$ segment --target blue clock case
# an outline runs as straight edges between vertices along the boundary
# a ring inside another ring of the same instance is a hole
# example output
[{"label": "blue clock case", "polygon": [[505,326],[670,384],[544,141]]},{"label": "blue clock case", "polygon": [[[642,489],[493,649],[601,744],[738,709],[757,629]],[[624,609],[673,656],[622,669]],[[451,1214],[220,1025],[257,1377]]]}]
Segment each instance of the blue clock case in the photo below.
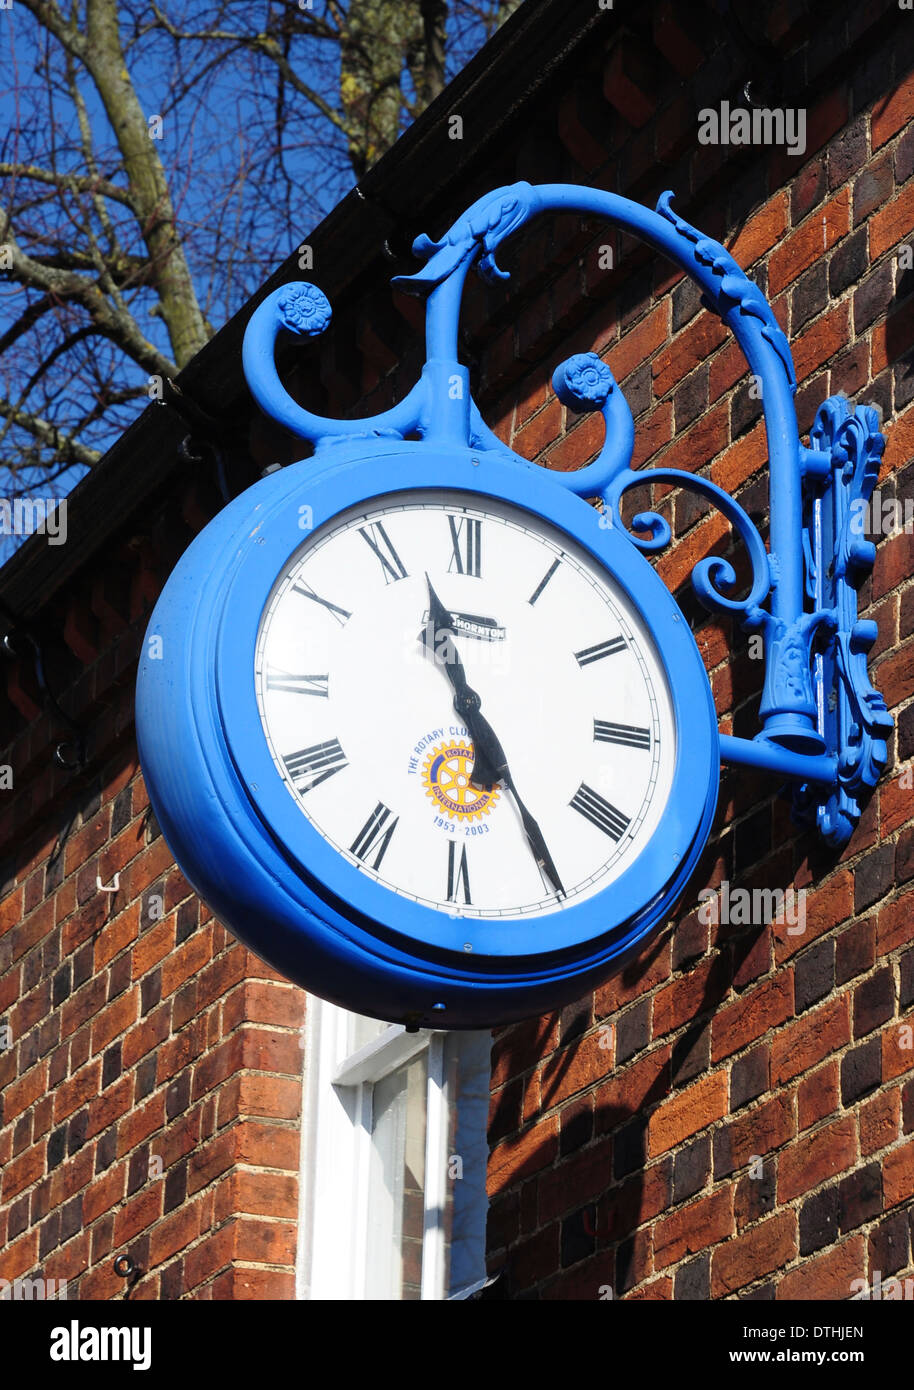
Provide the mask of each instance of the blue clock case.
[{"label": "blue clock case", "polygon": [[[638,952],[651,928],[671,912],[706,842],[718,798],[719,750],[716,715],[703,662],[679,608],[649,563],[619,531],[602,528],[595,508],[553,483],[539,466],[515,464],[500,454],[437,446],[431,463],[429,444],[374,440],[339,445],[261,480],[219,514],[193,542],[170,577],[150,619],[138,676],[136,715],[138,746],[151,804],[176,861],[195,890],[234,934],[287,978],[344,1007],[395,1022],[449,1029],[488,1027],[546,1012],[583,994]],[[313,531],[360,502],[367,507],[391,493],[428,488],[433,488],[506,501],[566,532],[618,581],[642,614],[667,673],[677,730],[677,755],[669,801],[652,839],[618,880],[588,900],[514,923],[453,916],[404,899],[368,876],[331,847],[298,808],[276,769],[260,724],[254,681],[254,654],[260,619],[276,577],[312,533],[301,526],[306,511]]]}]

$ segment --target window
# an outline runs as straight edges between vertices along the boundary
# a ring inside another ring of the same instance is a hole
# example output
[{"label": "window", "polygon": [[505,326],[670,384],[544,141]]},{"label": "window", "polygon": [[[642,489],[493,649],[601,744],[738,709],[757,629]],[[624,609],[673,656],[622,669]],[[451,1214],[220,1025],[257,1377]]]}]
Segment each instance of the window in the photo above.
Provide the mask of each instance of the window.
[{"label": "window", "polygon": [[487,1032],[414,1032],[349,1012],[308,995],[298,1294],[305,1299],[360,1300],[435,1300],[462,1297],[485,1278],[486,1167],[491,1035]]}]

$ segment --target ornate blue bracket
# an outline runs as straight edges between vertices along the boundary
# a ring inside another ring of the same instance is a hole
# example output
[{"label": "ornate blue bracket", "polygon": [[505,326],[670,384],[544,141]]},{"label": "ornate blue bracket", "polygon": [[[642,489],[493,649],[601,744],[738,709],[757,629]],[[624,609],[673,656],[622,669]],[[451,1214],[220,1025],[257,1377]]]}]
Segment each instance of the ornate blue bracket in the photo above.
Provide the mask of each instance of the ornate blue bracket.
[{"label": "ornate blue bracket", "polygon": [[834,396],[822,404],[807,448],[799,439],[794,403],[796,383],[790,347],[764,295],[721,244],[703,235],[673,211],[671,192],[661,195],[655,211],[608,192],[571,185],[518,183],[481,197],[437,242],[420,235],[412,247],[424,268],[393,280],[403,291],[426,296],[426,360],[419,380],[394,408],[357,422],[316,416],[293,401],[279,380],[273,353],[280,330],[312,338],[330,322],[330,303],[315,285],[293,282],[270,294],[251,317],[244,341],[244,368],[252,393],[263,410],[321,452],[342,444],[411,438],[492,451],[527,468],[539,468],[508,449],[486,425],[470,393],[467,369],[457,361],[457,330],[464,281],[472,264],[490,282],[509,278],[495,260],[502,242],[536,215],[563,212],[603,216],[671,258],[702,288],[704,301],[733,332],[760,387],[769,454],[770,550],[749,515],[728,493],[704,477],[669,468],[631,469],[635,429],[629,407],[608,366],[594,353],[576,354],[557,367],[552,382],[559,399],[573,410],[602,412],[606,438],[595,460],[573,473],[549,473],[557,485],[602,502],[606,526],[619,526],[640,551],[653,554],[671,542],[670,526],[658,512],[639,513],[628,530],[619,511],[626,490],[651,482],[670,483],[699,492],[719,508],[747,547],[752,572],[747,595],[735,598],[736,574],[727,559],[707,556],[696,564],[691,575],[698,597],[708,610],[740,617],[743,628],[763,635],[766,667],[758,733],[753,740],[721,736],[721,755],[728,761],[769,770],[796,783],[795,810],[834,846],[848,841],[866,798],[885,768],[891,716],[867,677],[866,653],[876,639],[876,623],[857,621],[857,591],[875,561],[875,548],[854,533],[854,519],[872,494],[884,445],[875,410]]}]

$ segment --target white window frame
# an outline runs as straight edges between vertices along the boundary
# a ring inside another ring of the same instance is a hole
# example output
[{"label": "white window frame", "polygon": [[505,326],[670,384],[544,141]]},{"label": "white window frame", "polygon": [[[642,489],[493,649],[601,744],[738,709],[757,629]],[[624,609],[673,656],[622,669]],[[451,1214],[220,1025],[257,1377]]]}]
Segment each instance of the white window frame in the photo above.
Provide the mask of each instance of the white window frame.
[{"label": "white window frame", "polygon": [[352,1013],[308,994],[303,1042],[305,1051],[296,1297],[303,1299],[358,1301],[368,1298],[367,1243],[373,1085],[427,1050],[426,1128],[423,1242],[420,1299],[446,1300],[447,1252],[444,1218],[448,1194],[448,1144],[453,1105],[445,1072],[445,1033],[427,1029],[408,1033],[402,1025],[391,1025],[353,1054],[348,1051]]}]

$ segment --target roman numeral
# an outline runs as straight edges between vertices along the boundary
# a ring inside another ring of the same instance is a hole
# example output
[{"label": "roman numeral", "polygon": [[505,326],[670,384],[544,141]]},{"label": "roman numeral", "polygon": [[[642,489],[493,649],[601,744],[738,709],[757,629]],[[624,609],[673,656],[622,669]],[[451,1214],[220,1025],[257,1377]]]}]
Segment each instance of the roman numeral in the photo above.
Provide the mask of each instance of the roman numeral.
[{"label": "roman numeral", "polygon": [[527,602],[531,605],[534,605],[541,595],[560,564],[560,559],[556,558],[551,565]]},{"label": "roman numeral", "polygon": [[458,893],[462,891],[462,901],[469,905],[471,901],[466,850],[466,845],[461,845],[460,850],[459,864],[457,860],[457,847],[454,841],[448,842],[447,901],[454,902],[458,900]]},{"label": "roman numeral", "polygon": [[294,591],[325,607],[336,619],[341,625],[345,625],[346,620],[351,616],[350,612],[317,594],[310,586],[303,581],[297,581],[292,587]]},{"label": "roman numeral", "polygon": [[328,697],[329,674],[298,675],[286,672],[277,668],[271,668],[267,675],[267,689],[315,696]]},{"label": "roman numeral", "polygon": [[626,645],[625,639],[621,637],[615,637],[606,641],[584,649],[575,653],[576,659],[581,667],[621,651],[625,649]]},{"label": "roman numeral", "polygon": [[651,744],[650,729],[605,721],[594,718],[594,740],[645,749],[649,749]]},{"label": "roman numeral", "polygon": [[365,863],[370,853],[376,850],[375,858],[371,867],[377,871],[387,849],[394,831],[398,823],[398,817],[391,818],[393,813],[381,803],[378,803],[350,847],[350,852]]},{"label": "roman numeral", "polygon": [[283,761],[290,777],[297,790],[302,791],[310,790],[349,765],[338,740],[333,739],[315,745],[284,757]]},{"label": "roman numeral", "polygon": [[406,570],[386,532],[382,523],[378,522],[359,529],[359,533],[374,552],[381,564],[386,584],[408,577]]},{"label": "roman numeral", "polygon": [[597,828],[617,842],[626,831],[630,823],[629,819],[598,793],[583,783],[570,802],[570,806],[581,814]]},{"label": "roman numeral", "polygon": [[481,572],[481,520],[468,518],[458,520],[449,513],[448,520],[452,542],[452,554],[447,571],[479,577]]}]

